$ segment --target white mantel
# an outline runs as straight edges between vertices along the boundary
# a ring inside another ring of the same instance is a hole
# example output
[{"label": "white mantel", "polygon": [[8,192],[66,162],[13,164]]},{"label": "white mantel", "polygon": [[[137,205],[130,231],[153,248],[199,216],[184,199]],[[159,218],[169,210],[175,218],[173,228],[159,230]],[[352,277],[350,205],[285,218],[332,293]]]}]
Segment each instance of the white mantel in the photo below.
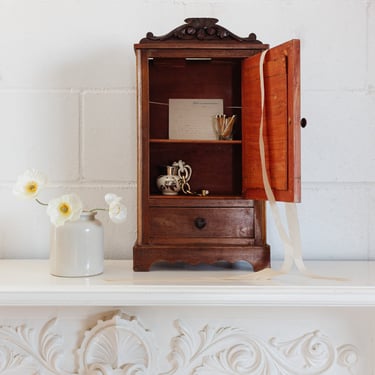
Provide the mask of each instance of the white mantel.
[{"label": "white mantel", "polygon": [[294,306],[298,307],[311,306],[323,307],[332,306],[375,306],[375,262],[350,262],[346,261],[324,262],[308,262],[306,267],[316,275],[343,278],[341,281],[305,277],[296,271],[291,274],[278,277],[271,281],[256,281],[244,278],[248,271],[219,269],[206,271],[175,269],[159,269],[149,272],[132,272],[132,261],[118,260],[109,260],[105,262],[105,270],[102,275],[83,278],[62,278],[49,275],[48,260],[0,260],[0,306],[115,306],[122,300],[125,306]]},{"label": "white mantel", "polygon": [[[38,371],[42,374],[176,374],[180,375],[253,374],[283,375],[296,374],[372,375],[375,370],[373,361],[375,330],[375,262],[307,262],[308,269],[315,274],[345,278],[341,281],[303,277],[297,273],[281,276],[271,281],[255,281],[244,278],[246,270],[220,270],[158,269],[144,273],[133,273],[131,261],[106,260],[104,274],[87,278],[60,278],[49,275],[48,260],[0,260],[0,357],[9,367],[7,373],[0,360],[0,374],[33,374]],[[59,350],[63,351],[60,357],[53,356]]]}]

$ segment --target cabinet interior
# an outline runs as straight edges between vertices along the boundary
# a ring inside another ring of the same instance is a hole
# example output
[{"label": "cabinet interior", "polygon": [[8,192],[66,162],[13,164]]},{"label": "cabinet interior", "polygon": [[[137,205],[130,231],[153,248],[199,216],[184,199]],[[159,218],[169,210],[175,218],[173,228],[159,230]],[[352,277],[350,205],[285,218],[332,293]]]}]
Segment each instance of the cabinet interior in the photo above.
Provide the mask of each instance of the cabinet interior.
[{"label": "cabinet interior", "polygon": [[[160,194],[156,186],[156,177],[163,173],[163,166],[169,165],[174,161],[183,160],[192,167],[193,173],[190,183],[192,191],[206,189],[210,191],[210,196],[241,196],[242,185],[241,104],[241,58],[207,58],[203,59],[175,58],[153,58],[148,60],[149,76],[149,99],[150,181],[150,194]],[[224,114],[228,116],[236,115],[236,120],[233,132],[233,141],[179,140],[169,139],[169,109],[168,102],[170,98],[177,99],[223,99]]]}]

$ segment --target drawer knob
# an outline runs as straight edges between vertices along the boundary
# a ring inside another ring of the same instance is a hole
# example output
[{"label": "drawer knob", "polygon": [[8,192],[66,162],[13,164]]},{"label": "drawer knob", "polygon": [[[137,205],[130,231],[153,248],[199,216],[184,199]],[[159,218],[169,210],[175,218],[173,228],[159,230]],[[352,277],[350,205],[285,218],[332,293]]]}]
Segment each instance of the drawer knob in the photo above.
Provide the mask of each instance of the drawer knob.
[{"label": "drawer knob", "polygon": [[194,220],[194,225],[195,223],[196,228],[201,229],[203,229],[206,225],[206,220],[203,218],[199,217]]}]

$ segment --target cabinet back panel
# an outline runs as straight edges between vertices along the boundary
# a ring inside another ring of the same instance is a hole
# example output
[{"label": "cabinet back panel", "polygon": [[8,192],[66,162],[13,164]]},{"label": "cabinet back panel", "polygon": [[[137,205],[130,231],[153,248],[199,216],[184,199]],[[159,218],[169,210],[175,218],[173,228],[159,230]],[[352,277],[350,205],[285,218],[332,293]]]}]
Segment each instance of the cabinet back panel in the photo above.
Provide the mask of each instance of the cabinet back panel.
[{"label": "cabinet back panel", "polygon": [[161,138],[168,139],[168,123],[169,111],[168,102],[170,98],[201,99],[223,99],[224,103],[224,114],[229,115],[236,114],[238,117],[236,122],[235,137],[240,140],[240,115],[241,113],[240,108],[231,108],[241,106],[241,59],[188,60],[182,59],[155,59],[149,61],[150,101],[150,138]]},{"label": "cabinet back panel", "polygon": [[183,160],[192,167],[193,173],[190,181],[189,181],[192,191],[206,189],[210,191],[210,195],[241,195],[242,176],[241,159],[241,144],[230,144],[217,142],[217,143],[196,144],[194,143],[152,143],[150,146],[150,194],[160,194],[156,186],[156,178],[161,174],[165,174],[162,168],[166,165],[171,165],[174,161]]}]

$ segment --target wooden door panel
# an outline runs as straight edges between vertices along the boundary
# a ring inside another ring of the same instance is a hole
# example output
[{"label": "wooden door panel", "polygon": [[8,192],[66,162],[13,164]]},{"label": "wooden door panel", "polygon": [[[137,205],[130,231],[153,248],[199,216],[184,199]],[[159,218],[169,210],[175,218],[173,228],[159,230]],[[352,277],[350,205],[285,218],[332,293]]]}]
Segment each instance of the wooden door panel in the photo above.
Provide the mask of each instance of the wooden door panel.
[{"label": "wooden door panel", "polygon": [[[265,104],[264,109],[264,130],[263,134],[264,140],[267,171],[270,183],[276,200],[294,202],[300,201],[300,76],[299,53],[299,40],[293,40],[267,51],[263,68],[264,76]],[[251,199],[266,199],[263,183],[259,147],[259,131],[261,115],[261,98],[259,64],[260,54],[244,60],[242,68],[242,128],[243,150],[243,192],[245,197]]]}]

